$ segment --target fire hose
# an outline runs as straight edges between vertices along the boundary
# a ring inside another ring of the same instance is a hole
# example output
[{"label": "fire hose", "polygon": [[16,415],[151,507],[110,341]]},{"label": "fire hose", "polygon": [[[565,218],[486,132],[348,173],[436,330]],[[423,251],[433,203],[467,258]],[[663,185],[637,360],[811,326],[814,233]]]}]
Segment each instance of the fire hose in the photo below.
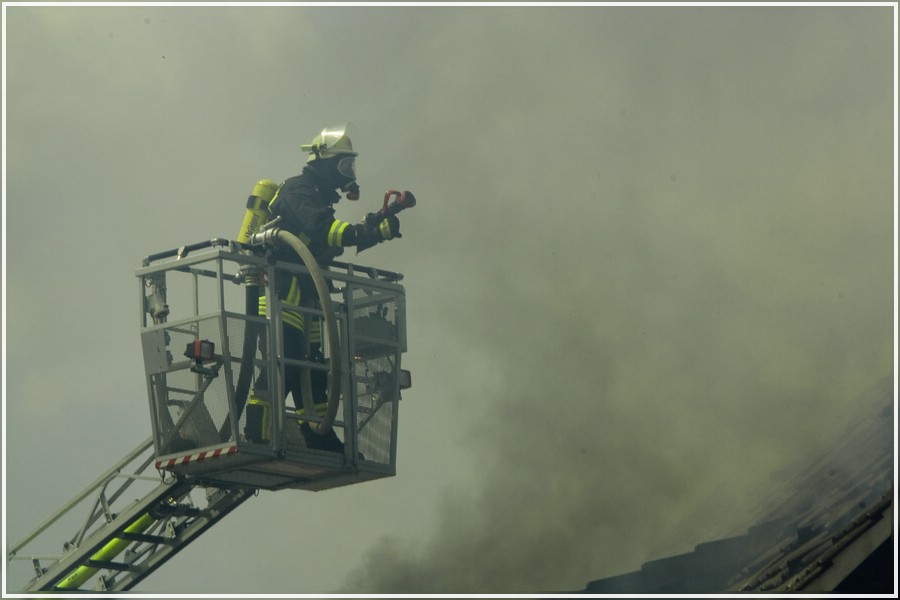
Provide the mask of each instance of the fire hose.
[{"label": "fire hose", "polygon": [[[327,434],[332,428],[337,412],[340,396],[341,372],[340,359],[340,343],[328,286],[321,269],[309,248],[298,238],[289,232],[278,228],[272,228],[250,236],[251,245],[267,244],[279,241],[288,245],[298,256],[306,267],[313,282],[324,314],[325,328],[325,336],[330,352],[328,394],[326,414],[319,423],[310,422],[310,427],[317,433],[321,435]],[[311,383],[310,368],[302,368],[301,373],[301,390],[305,415],[315,414]]]}]

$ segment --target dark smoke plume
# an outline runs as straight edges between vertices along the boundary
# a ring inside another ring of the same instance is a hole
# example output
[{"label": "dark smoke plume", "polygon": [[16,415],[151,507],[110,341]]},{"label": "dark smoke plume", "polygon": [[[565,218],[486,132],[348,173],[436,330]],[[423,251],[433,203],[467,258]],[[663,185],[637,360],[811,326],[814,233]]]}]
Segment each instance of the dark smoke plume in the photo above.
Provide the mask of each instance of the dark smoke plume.
[{"label": "dark smoke plume", "polygon": [[[891,369],[890,86],[890,28],[880,26],[874,13],[846,21],[835,13],[718,11],[555,13],[559,28],[550,33],[524,12],[515,23],[528,43],[507,40],[509,49],[528,57],[497,70],[487,56],[462,56],[466,69],[422,81],[451,82],[455,90],[422,89],[420,99],[431,98],[435,132],[454,121],[460,129],[441,138],[429,184],[440,184],[453,203],[428,237],[450,279],[429,308],[461,342],[443,352],[458,375],[459,411],[480,414],[477,426],[463,432],[448,423],[447,432],[472,459],[478,482],[472,489],[446,489],[436,530],[417,539],[385,539],[374,542],[367,562],[348,577],[348,591],[392,593],[519,593],[578,589],[591,579],[632,570],[650,558],[688,550],[700,542],[749,528],[751,500],[793,455],[824,445],[852,413],[850,398]],[[454,100],[463,87],[496,110],[464,115],[472,107]],[[509,90],[518,83],[554,72],[554,87]],[[843,41],[873,39],[881,40],[851,49]],[[435,33],[434,48],[451,40]]]}]

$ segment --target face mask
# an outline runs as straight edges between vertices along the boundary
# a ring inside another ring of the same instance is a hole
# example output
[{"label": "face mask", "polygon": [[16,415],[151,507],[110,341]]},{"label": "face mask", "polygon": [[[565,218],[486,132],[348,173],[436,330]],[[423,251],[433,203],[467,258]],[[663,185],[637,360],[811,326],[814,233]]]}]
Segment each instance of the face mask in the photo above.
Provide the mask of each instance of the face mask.
[{"label": "face mask", "polygon": [[349,156],[340,159],[337,164],[337,171],[343,176],[350,179],[356,179],[355,166],[355,157]]}]

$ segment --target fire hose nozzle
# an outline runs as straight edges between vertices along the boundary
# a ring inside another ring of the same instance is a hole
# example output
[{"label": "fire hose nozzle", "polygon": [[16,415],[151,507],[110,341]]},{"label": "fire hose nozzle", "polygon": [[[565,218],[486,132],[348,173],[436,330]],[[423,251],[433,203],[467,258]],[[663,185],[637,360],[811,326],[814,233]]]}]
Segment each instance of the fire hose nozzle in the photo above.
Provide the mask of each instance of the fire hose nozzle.
[{"label": "fire hose nozzle", "polygon": [[[412,192],[408,191],[389,190],[385,192],[384,203],[381,212],[384,216],[389,216],[394,215],[408,208],[413,208],[416,204],[416,199]],[[395,198],[392,202],[390,198]]]}]

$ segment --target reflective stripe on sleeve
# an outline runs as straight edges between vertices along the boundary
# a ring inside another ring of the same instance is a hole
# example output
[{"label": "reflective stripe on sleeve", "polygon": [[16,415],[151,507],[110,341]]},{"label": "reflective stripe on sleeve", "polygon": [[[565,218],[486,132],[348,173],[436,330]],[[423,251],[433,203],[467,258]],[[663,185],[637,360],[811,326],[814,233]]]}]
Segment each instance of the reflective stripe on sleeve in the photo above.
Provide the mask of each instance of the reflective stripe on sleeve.
[{"label": "reflective stripe on sleeve", "polygon": [[336,219],[332,224],[329,232],[327,241],[329,247],[342,247],[342,242],[344,231],[351,225],[347,222],[341,221]]}]

